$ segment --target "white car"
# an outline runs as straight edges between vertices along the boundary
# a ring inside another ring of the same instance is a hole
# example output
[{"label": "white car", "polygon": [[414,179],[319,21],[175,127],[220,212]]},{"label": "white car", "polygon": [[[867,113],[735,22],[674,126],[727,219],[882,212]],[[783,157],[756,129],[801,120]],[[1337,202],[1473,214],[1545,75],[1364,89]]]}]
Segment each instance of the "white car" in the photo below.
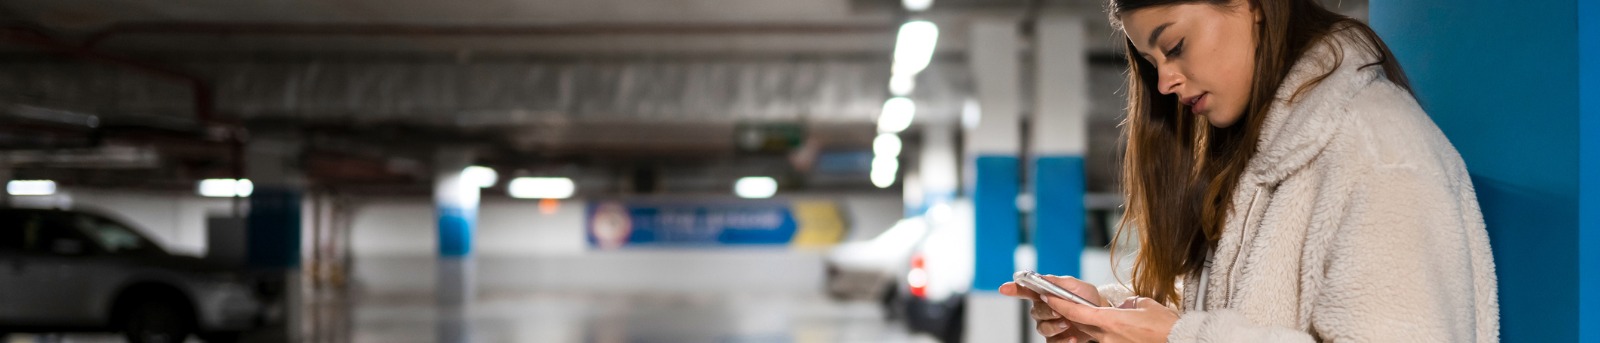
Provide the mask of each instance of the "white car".
[{"label": "white car", "polygon": [[123,333],[129,342],[182,342],[193,333],[208,341],[234,341],[243,332],[276,320],[274,301],[282,292],[237,270],[219,267],[199,258],[174,256],[128,226],[97,214],[73,211],[0,208],[0,288],[0,341],[9,332],[115,331]]},{"label": "white car", "polygon": [[920,216],[901,220],[871,240],[841,243],[827,252],[824,259],[828,294],[836,300],[849,300],[872,299],[881,301],[885,308],[885,313],[891,318],[896,317],[899,307],[892,304],[899,288],[899,277],[907,268],[905,263],[916,246],[928,232],[928,225]]}]

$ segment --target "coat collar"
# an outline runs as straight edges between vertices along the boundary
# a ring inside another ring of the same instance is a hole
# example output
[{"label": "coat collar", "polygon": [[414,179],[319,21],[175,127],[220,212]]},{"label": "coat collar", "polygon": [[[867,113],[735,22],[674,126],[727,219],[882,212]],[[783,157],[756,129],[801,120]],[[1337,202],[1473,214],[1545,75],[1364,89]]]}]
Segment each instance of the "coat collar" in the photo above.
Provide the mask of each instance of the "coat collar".
[{"label": "coat collar", "polygon": [[[1242,183],[1247,181],[1256,184],[1271,184],[1279,182],[1308,163],[1318,155],[1336,133],[1337,123],[1347,118],[1340,112],[1352,97],[1366,85],[1383,77],[1381,66],[1362,67],[1379,59],[1375,54],[1367,50],[1357,31],[1351,28],[1337,29],[1312,47],[1296,62],[1278,90],[1264,122],[1256,153],[1247,165]],[[1316,85],[1305,91],[1296,99],[1290,99],[1296,91],[1332,68],[1332,73]]]}]

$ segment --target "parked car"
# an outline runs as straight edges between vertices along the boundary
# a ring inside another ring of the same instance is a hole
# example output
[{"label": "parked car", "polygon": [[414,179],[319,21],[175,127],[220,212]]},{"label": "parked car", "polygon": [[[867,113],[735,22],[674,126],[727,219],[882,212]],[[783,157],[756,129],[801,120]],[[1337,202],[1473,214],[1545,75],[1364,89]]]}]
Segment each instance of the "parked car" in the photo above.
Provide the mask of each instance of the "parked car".
[{"label": "parked car", "polygon": [[192,334],[211,342],[237,340],[242,332],[262,326],[281,316],[281,306],[274,300],[281,291],[235,267],[222,266],[199,258],[173,255],[125,223],[95,213],[78,211],[0,208],[0,289],[0,341],[7,332],[75,332],[79,331],[120,332],[131,342],[181,342]]},{"label": "parked car", "polygon": [[828,294],[835,300],[878,300],[884,307],[884,313],[891,319],[898,318],[902,308],[895,303],[899,289],[899,276],[907,270],[905,262],[917,244],[928,233],[928,226],[920,216],[900,220],[877,236],[869,240],[842,243],[827,252],[824,259]]}]

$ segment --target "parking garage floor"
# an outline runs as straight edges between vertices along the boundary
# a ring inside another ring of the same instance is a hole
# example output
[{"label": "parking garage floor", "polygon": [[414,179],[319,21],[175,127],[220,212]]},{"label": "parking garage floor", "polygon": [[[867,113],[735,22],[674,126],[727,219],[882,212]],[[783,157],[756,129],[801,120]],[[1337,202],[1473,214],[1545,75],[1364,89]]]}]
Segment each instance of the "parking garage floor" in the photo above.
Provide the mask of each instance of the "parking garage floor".
[{"label": "parking garage floor", "polygon": [[[902,324],[886,321],[880,308],[872,302],[838,303],[818,296],[795,294],[761,294],[754,292],[739,294],[583,294],[527,292],[479,294],[478,301],[462,311],[440,308],[428,296],[364,296],[349,302],[331,298],[318,301],[316,308],[307,311],[307,342],[515,342],[590,343],[641,342],[935,342],[930,336],[909,333]],[[119,336],[103,334],[75,334],[51,336],[14,335],[9,342],[122,342]]]}]

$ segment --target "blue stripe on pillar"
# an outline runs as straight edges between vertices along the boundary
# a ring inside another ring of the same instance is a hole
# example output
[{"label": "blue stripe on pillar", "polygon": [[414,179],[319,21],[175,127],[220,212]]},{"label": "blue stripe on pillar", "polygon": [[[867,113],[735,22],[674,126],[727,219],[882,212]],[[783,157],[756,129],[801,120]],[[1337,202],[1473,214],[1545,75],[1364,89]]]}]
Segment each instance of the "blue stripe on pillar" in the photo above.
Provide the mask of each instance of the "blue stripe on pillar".
[{"label": "blue stripe on pillar", "polygon": [[301,191],[291,187],[271,185],[258,185],[249,197],[250,209],[247,221],[246,237],[247,241],[247,261],[250,266],[266,268],[295,268],[300,265],[301,223]]},{"label": "blue stripe on pillar", "polygon": [[975,222],[975,268],[973,280],[973,291],[997,291],[1000,285],[1011,280],[1015,267],[1014,254],[1020,239],[1019,214],[1016,207],[1016,200],[1019,190],[1019,160],[1016,156],[988,155],[976,157],[976,183],[973,197]]},{"label": "blue stripe on pillar", "polygon": [[471,245],[474,220],[476,216],[475,209],[465,209],[460,207],[438,206],[438,234],[439,252],[441,256],[452,257],[468,256],[471,252]]},{"label": "blue stripe on pillar", "polygon": [[1036,158],[1033,175],[1035,207],[1033,218],[1033,242],[1037,255],[1037,271],[1047,274],[1081,276],[1081,256],[1084,245],[1085,210],[1084,205],[1084,159],[1079,156],[1046,156]]}]

